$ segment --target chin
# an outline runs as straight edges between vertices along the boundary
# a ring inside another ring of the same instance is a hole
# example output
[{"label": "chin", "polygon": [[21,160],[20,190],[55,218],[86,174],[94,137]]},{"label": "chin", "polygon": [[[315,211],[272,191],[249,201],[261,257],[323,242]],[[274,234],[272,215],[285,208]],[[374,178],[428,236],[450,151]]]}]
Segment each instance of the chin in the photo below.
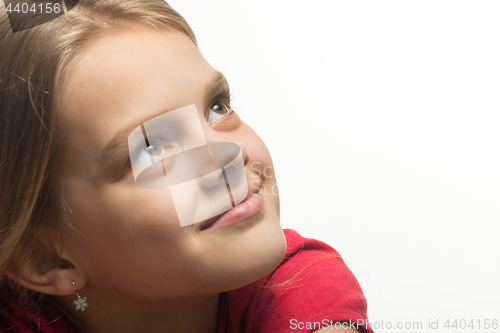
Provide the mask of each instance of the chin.
[{"label": "chin", "polygon": [[246,236],[248,236],[245,241],[246,245],[246,255],[239,261],[245,266],[241,267],[241,278],[233,289],[239,288],[261,279],[270,273],[280,264],[284,257],[287,249],[286,239],[279,223],[273,223],[269,225],[262,223],[251,230],[248,230]]}]

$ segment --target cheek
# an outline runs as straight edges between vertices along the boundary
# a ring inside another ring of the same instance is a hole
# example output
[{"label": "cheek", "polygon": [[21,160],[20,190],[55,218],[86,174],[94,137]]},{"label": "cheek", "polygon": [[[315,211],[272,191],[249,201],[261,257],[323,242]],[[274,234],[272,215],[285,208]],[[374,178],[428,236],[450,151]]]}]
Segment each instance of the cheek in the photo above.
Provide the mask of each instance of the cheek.
[{"label": "cheek", "polygon": [[99,258],[104,252],[110,261],[119,257],[135,258],[141,253],[146,253],[151,251],[161,243],[163,247],[174,245],[179,236],[181,229],[169,190],[150,190],[141,188],[134,184],[115,184],[103,187],[98,190],[82,187],[73,187],[68,203],[72,212],[71,221],[83,239],[76,239],[74,245],[78,247],[79,252],[84,254],[91,262],[96,259],[101,260],[106,258]]},{"label": "cheek", "polygon": [[[112,282],[114,288],[140,293],[145,293],[152,297],[159,291],[155,289],[151,290],[145,287],[137,291],[138,285],[144,285],[145,275],[153,287],[159,281],[178,281],[191,261],[189,259],[193,246],[188,227],[180,227],[169,190],[150,190],[134,187],[111,185],[97,192],[76,191],[72,198],[72,221],[78,231],[77,237],[71,237],[71,241],[67,245],[71,247],[70,251],[95,283],[105,286]],[[127,276],[127,279],[116,279],[121,276]],[[176,272],[172,271],[171,267],[177,267]]]},{"label": "cheek", "polygon": [[110,218],[120,221],[122,226],[127,226],[127,228],[137,228],[165,226],[170,228],[179,226],[178,220],[170,191],[168,189],[162,190],[154,190],[141,188],[134,184],[128,184],[124,185],[110,186],[100,194],[102,200],[96,199],[93,203],[94,206],[99,207],[103,214]]}]

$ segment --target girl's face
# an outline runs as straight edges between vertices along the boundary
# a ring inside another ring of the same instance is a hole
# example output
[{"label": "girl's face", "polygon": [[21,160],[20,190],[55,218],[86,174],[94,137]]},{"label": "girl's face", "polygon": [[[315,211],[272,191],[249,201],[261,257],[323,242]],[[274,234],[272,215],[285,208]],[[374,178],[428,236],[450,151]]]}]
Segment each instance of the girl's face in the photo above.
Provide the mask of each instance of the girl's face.
[{"label": "girl's face", "polygon": [[[286,243],[279,221],[279,197],[270,155],[265,145],[255,132],[233,112],[211,125],[207,122],[210,111],[217,102],[227,104],[228,85],[217,71],[211,67],[188,37],[181,33],[134,26],[119,29],[96,40],[83,52],[70,70],[63,97],[63,114],[64,128],[61,164],[58,174],[69,210],[71,220],[78,233],[65,235],[62,257],[72,262],[80,276],[74,277],[86,282],[85,288],[99,294],[129,295],[135,298],[154,300],[221,292],[241,287],[254,281],[272,271],[282,259],[286,250]],[[192,104],[196,105],[207,141],[232,142],[240,146],[245,158],[245,170],[250,189],[259,189],[264,204],[257,213],[237,223],[218,228],[202,230],[203,222],[181,227],[178,220],[170,191],[145,189],[136,185],[129,163],[128,136],[133,129],[157,115]]]}]

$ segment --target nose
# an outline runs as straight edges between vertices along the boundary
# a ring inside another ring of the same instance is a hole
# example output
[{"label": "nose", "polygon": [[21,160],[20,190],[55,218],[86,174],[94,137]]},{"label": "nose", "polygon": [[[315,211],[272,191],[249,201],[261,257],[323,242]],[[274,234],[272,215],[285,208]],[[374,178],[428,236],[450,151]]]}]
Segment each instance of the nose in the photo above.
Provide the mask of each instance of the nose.
[{"label": "nose", "polygon": [[240,148],[244,162],[244,166],[245,166],[249,163],[248,162],[249,159],[247,150],[245,146],[242,141],[237,141],[233,140],[232,142],[238,145]]},{"label": "nose", "polygon": [[220,135],[222,134],[215,131],[206,132],[208,131],[204,132],[207,143],[214,142],[228,142],[233,143],[239,146],[244,162],[244,166],[248,165],[249,159],[248,152],[246,147],[244,143],[242,141],[233,139],[226,136]]}]

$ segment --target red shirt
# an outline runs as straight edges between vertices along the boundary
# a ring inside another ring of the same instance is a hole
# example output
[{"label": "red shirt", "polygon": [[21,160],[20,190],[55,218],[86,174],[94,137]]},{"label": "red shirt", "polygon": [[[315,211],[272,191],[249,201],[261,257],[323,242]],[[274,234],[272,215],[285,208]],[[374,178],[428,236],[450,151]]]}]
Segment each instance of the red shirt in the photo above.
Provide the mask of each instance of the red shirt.
[{"label": "red shirt", "polygon": [[[336,322],[345,322],[344,327],[356,328],[363,332],[374,333],[369,325],[366,312],[367,304],[358,281],[333,248],[318,240],[305,238],[292,229],[284,229],[287,242],[287,252],[279,266],[272,272],[260,280],[242,288],[220,294],[218,333],[249,333],[310,332],[328,324],[332,325]],[[77,333],[72,324],[52,305],[43,305],[43,315],[29,308],[11,302],[10,309],[0,308],[0,332]]]},{"label": "red shirt", "polygon": [[[219,314],[219,333],[240,333],[310,332],[327,325],[340,327],[340,322],[345,322],[344,327],[354,328],[364,332],[373,333],[367,318],[367,304],[360,285],[350,270],[339,256],[338,252],[328,245],[320,241],[303,237],[294,230],[284,229],[287,242],[287,251],[285,257],[277,268],[271,273],[257,282],[236,290],[221,294],[221,304]],[[274,284],[282,283],[296,277],[288,285],[264,288],[260,286],[268,282]]]},{"label": "red shirt", "polygon": [[23,306],[12,301],[6,304],[4,299],[0,301],[0,332],[4,333],[25,333],[29,332],[54,333],[77,333],[71,322],[64,317],[58,309],[54,307],[54,305],[44,303],[41,307],[43,310],[43,314],[37,313],[37,311],[30,307]]}]

